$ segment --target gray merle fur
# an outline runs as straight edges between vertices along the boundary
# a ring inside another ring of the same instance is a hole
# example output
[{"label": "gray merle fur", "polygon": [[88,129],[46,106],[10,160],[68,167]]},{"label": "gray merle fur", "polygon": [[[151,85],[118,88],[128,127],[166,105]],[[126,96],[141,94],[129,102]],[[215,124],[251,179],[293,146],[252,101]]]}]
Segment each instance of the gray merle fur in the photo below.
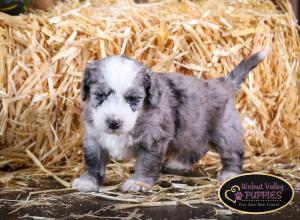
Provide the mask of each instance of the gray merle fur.
[{"label": "gray merle fur", "polygon": [[[142,182],[146,184],[153,185],[158,178],[162,166],[181,169],[190,167],[205,155],[210,147],[216,150],[220,156],[223,167],[218,178],[222,181],[240,173],[243,165],[244,150],[243,145],[243,131],[239,114],[235,107],[234,97],[237,90],[248,74],[259,62],[267,56],[267,51],[265,50],[251,56],[243,61],[226,77],[203,80],[175,73],[154,73],[147,67],[132,59],[122,56],[112,56],[100,61],[94,61],[86,67],[82,85],[83,117],[86,129],[85,134],[85,157],[88,181],[97,179],[99,185],[104,179],[106,165],[110,154],[109,149],[104,149],[101,136],[105,133],[94,129],[95,120],[92,113],[94,104],[90,94],[98,89],[109,89],[102,75],[104,71],[110,68],[108,64],[111,60],[126,65],[134,65],[133,71],[138,72],[133,82],[132,88],[138,89],[136,93],[142,98],[135,108],[139,113],[133,129],[125,135],[132,137],[132,141],[124,150],[130,151],[131,158],[136,158],[135,175],[130,179]],[[126,182],[123,190],[146,190],[142,187],[132,187],[130,182]],[[94,190],[93,186],[87,189],[74,183],[74,187],[82,191]]]}]

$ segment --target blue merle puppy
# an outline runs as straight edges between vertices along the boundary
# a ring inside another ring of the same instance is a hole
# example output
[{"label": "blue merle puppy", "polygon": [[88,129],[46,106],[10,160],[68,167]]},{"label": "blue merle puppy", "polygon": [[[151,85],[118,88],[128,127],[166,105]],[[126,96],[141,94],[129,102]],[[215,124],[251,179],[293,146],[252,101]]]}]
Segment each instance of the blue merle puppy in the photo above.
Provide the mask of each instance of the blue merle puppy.
[{"label": "blue merle puppy", "polygon": [[227,77],[215,78],[208,80],[202,80],[197,78],[175,73],[155,73],[149,68],[134,60],[124,56],[111,56],[99,61],[93,61],[85,67],[81,91],[83,106],[83,116],[85,132],[84,141],[85,160],[87,171],[73,182],[73,187],[81,191],[97,191],[105,176],[106,167],[110,157],[119,160],[128,160],[132,158],[136,158],[135,174],[124,182],[122,186],[122,191],[147,191],[158,179],[162,165],[170,169],[181,170],[188,170],[196,162],[207,153],[209,146],[217,151],[221,158],[222,168],[218,180],[224,181],[240,173],[243,165],[243,132],[239,114],[235,107],[234,97],[248,73],[261,61],[268,55],[268,48],[244,60],[233,69]]}]

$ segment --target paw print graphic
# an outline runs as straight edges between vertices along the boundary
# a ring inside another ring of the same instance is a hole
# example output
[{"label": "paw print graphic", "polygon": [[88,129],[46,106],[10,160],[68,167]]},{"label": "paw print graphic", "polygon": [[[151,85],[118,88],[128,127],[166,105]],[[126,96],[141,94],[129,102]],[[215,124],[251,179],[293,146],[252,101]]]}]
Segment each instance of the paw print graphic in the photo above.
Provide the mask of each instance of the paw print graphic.
[{"label": "paw print graphic", "polygon": [[242,194],[241,192],[237,192],[236,191],[235,196],[236,201],[240,201],[241,200],[243,195]]}]

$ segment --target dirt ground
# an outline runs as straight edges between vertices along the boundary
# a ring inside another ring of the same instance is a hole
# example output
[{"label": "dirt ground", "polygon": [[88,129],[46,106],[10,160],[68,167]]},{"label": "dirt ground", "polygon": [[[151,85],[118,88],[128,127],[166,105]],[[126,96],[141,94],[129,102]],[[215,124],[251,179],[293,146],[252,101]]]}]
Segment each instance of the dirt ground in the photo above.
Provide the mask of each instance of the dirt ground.
[{"label": "dirt ground", "polygon": [[[0,219],[77,219],[165,219],[179,220],[192,219],[204,219],[237,220],[241,219],[246,220],[255,220],[259,219],[263,220],[272,218],[290,220],[300,219],[300,191],[296,192],[293,202],[283,209],[275,213],[262,215],[245,215],[232,213],[222,206],[218,206],[203,204],[197,205],[192,208],[185,206],[174,206],[143,208],[139,208],[120,210],[114,210],[114,202],[90,195],[79,193],[71,189],[63,189],[59,184],[48,178],[46,178],[29,188],[20,190],[3,188],[0,189]],[[29,203],[23,202],[28,198],[31,198]],[[52,193],[49,189],[54,190]],[[30,197],[28,196],[31,191]],[[36,194],[33,192],[39,192]],[[40,191],[47,190],[44,192]]]}]

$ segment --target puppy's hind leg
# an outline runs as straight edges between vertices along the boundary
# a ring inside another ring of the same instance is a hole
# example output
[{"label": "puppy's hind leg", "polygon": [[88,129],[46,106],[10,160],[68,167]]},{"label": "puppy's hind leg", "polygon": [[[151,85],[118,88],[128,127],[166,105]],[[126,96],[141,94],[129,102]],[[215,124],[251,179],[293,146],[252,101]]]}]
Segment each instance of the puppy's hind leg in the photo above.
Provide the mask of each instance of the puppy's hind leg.
[{"label": "puppy's hind leg", "polygon": [[221,121],[215,129],[211,137],[210,143],[211,143],[213,148],[218,152],[221,158],[222,165],[222,169],[220,174],[218,177],[219,182],[223,182],[237,175],[241,172],[243,164],[244,151],[243,146],[243,132],[238,113],[234,109],[234,111],[227,112],[221,120]]}]

